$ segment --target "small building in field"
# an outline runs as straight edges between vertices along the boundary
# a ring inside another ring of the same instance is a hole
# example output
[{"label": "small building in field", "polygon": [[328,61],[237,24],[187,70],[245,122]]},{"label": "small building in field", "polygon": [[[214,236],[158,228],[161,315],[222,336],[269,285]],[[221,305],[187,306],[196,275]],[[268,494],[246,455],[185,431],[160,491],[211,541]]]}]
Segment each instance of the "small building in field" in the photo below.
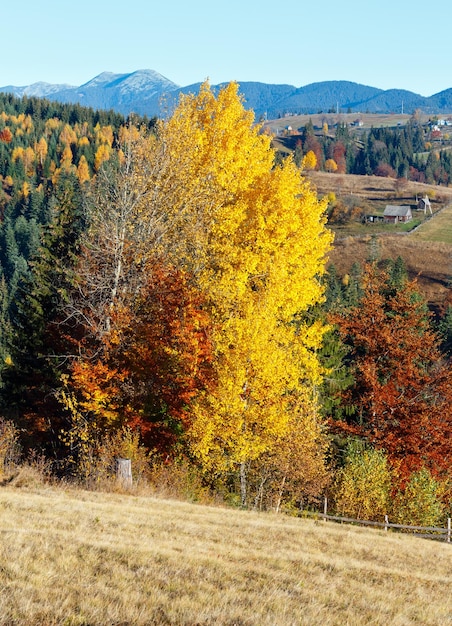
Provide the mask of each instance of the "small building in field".
[{"label": "small building in field", "polygon": [[422,211],[426,214],[427,210],[432,214],[431,204],[428,196],[426,195],[422,198],[417,200],[417,207],[416,205],[417,210]]},{"label": "small building in field", "polygon": [[384,211],[383,215],[385,223],[404,223],[408,222],[412,220],[412,215],[411,206],[407,205],[387,205]]},{"label": "small building in field", "polygon": [[370,214],[365,214],[361,219],[362,223],[373,223],[384,222],[385,220],[383,216],[382,215]]}]

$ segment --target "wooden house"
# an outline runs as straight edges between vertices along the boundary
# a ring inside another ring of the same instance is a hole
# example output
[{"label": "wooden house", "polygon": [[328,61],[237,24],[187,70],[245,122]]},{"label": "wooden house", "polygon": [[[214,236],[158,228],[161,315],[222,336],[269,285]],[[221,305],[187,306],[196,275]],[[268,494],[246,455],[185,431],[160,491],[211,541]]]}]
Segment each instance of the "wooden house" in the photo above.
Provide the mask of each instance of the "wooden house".
[{"label": "wooden house", "polygon": [[407,205],[387,205],[383,213],[384,221],[388,223],[403,223],[408,222],[412,220],[412,215],[411,206]]}]

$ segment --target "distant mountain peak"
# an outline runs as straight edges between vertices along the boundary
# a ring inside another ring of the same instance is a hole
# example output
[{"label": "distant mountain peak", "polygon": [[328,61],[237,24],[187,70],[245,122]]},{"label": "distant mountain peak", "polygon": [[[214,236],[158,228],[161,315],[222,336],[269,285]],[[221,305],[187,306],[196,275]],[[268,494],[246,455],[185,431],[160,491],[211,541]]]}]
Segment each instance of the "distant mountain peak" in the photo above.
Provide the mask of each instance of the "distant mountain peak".
[{"label": "distant mountain peak", "polygon": [[[350,81],[330,81],[307,84],[299,88],[285,84],[271,84],[248,81],[237,81],[246,106],[254,110],[256,117],[264,116],[270,119],[290,114],[326,112],[333,110],[389,113],[402,108],[407,114],[419,109],[430,114],[452,112],[452,88],[427,98],[406,90],[395,89],[384,90]],[[41,82],[22,87],[9,86],[0,88],[3,92],[11,93],[18,97],[27,96],[43,97],[65,103],[78,103],[97,109],[112,109],[125,115],[132,113],[151,116],[162,116],[172,109],[181,93],[197,93],[202,82],[182,87],[152,69],[140,69],[129,73],[102,72],[81,86],[57,85]],[[217,92],[225,83],[211,86]]]},{"label": "distant mountain peak", "polygon": [[52,84],[45,82],[36,82],[27,86],[9,86],[0,88],[1,92],[11,93],[15,96],[20,98],[24,96],[32,97],[45,98],[49,97],[63,90],[69,89],[73,89],[74,87],[68,84]]},{"label": "distant mountain peak", "polygon": [[76,89],[82,89],[90,87],[98,87],[104,85],[104,86],[110,83],[127,75],[128,74],[117,74],[110,72],[106,71],[101,73],[79,87]]}]

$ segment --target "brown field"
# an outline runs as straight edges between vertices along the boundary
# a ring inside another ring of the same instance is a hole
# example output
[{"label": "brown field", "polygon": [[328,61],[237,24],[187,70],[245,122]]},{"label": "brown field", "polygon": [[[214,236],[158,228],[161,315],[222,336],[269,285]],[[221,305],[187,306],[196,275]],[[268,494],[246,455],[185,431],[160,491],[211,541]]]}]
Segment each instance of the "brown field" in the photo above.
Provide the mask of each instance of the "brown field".
[{"label": "brown field", "polygon": [[203,625],[280,626],[320,624],[327,626],[389,625],[395,626],[452,624],[452,554],[450,545],[392,533],[271,514],[261,514],[137,496],[76,491],[41,487],[17,489],[7,485],[0,490],[0,624],[20,626],[89,625]]},{"label": "brown field", "polygon": [[382,202],[395,204],[414,203],[416,196],[420,197],[430,193],[433,209],[439,208],[452,201],[452,188],[407,181],[402,181],[391,178],[372,176],[346,175],[316,171],[311,171],[306,174],[321,196],[332,191],[339,196],[353,195],[371,202]]}]

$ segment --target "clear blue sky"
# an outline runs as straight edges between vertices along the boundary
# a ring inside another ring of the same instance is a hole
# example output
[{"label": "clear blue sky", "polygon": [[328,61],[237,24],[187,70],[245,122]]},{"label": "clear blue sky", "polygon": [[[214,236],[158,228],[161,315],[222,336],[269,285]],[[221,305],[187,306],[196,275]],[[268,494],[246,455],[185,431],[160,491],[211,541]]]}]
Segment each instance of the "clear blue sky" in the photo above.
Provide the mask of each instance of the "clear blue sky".
[{"label": "clear blue sky", "polygon": [[298,87],[325,80],[347,80],[383,89],[402,88],[427,96],[452,87],[452,49],[448,32],[452,16],[452,3],[448,0],[439,0],[431,5],[405,0],[382,0],[378,2],[294,0],[275,1],[239,0],[161,0],[157,3],[150,0],[79,0],[75,2],[60,0],[23,0],[19,2],[5,2],[1,12],[0,65],[0,87],[11,84],[21,86],[40,81],[81,85],[103,71],[125,73],[140,69],[153,69],[179,85],[185,86],[208,78],[212,84],[232,80],[290,84]]}]

